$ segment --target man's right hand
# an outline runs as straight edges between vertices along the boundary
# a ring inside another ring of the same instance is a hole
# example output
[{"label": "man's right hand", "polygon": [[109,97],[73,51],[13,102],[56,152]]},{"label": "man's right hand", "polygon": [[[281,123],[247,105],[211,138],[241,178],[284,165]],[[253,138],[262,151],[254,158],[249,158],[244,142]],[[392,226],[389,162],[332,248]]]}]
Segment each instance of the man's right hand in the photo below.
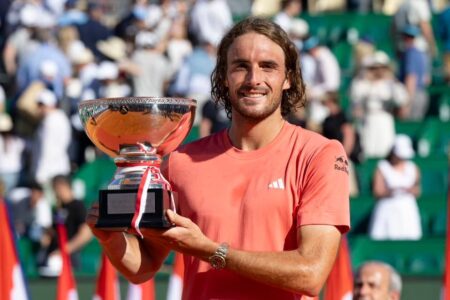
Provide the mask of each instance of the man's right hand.
[{"label": "man's right hand", "polygon": [[99,215],[99,207],[98,202],[95,202],[90,209],[88,209],[86,220],[86,222],[90,228],[92,232],[99,241],[99,242],[104,243],[111,239],[112,237],[118,235],[116,234],[123,235],[124,230],[125,232],[127,228],[110,228],[112,229],[106,228],[98,228],[95,226],[97,223]]}]

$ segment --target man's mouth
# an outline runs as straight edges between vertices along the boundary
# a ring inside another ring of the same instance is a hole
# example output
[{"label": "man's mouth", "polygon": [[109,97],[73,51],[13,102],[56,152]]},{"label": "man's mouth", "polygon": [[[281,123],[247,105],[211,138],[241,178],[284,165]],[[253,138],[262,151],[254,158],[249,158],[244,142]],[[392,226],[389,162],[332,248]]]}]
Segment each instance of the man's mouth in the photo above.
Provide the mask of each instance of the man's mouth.
[{"label": "man's mouth", "polygon": [[267,95],[267,91],[262,89],[253,89],[251,90],[245,89],[239,91],[240,95],[247,98],[259,98]]}]

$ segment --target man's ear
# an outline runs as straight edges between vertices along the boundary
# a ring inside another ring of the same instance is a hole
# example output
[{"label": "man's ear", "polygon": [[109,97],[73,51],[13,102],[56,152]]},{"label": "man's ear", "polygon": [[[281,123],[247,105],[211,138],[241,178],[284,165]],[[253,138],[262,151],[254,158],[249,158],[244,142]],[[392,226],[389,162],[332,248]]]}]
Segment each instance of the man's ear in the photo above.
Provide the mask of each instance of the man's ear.
[{"label": "man's ear", "polygon": [[291,84],[289,76],[286,76],[285,80],[284,80],[282,89],[285,90],[289,89],[291,86]]}]

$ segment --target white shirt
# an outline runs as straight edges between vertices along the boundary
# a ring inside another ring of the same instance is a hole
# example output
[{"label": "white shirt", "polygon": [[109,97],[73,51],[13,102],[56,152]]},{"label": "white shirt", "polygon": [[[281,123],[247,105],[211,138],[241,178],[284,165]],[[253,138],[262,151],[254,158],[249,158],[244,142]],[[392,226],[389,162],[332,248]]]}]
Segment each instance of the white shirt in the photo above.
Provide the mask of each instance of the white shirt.
[{"label": "white shirt", "polygon": [[55,109],[46,115],[39,127],[33,144],[32,155],[33,160],[32,169],[37,181],[42,184],[48,182],[53,177],[57,175],[66,174],[70,173],[70,162],[68,152],[68,150],[71,138],[71,132],[70,121],[63,111],[59,109]]},{"label": "white shirt", "polygon": [[199,0],[194,5],[191,12],[191,24],[193,32],[203,41],[207,41],[213,45],[217,46],[224,35],[232,25],[233,23],[231,12],[226,0],[212,0],[208,1],[204,0]]},{"label": "white shirt", "polygon": [[0,173],[16,173],[21,171],[22,165],[22,154],[25,147],[25,142],[20,138],[16,136],[13,136],[6,141],[2,135],[0,135]]}]

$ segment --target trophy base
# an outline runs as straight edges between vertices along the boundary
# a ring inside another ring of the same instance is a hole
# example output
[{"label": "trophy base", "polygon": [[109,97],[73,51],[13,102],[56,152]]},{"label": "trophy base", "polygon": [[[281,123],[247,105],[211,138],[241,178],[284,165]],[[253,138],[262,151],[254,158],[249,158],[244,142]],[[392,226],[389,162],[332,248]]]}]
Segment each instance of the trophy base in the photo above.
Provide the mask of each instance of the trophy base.
[{"label": "trophy base", "polygon": [[[137,190],[133,189],[122,189],[118,190],[100,190],[99,195],[99,215],[96,227],[113,230],[131,227],[131,223],[134,215],[137,194]],[[173,225],[166,219],[165,211],[170,208],[170,197],[171,191],[163,189],[148,189],[146,205],[140,223],[139,227],[144,228],[167,228]]]}]

